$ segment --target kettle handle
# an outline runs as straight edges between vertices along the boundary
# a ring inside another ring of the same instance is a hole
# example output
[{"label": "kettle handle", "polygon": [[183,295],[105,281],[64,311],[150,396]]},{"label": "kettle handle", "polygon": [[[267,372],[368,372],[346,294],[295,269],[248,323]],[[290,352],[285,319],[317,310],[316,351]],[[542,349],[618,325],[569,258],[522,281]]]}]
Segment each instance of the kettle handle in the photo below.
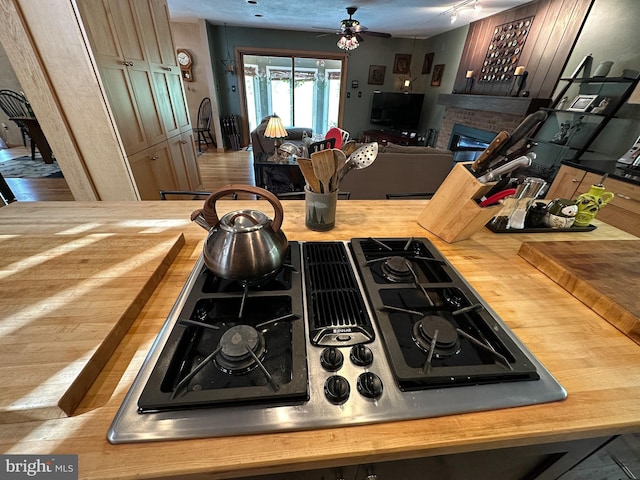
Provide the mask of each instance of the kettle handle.
[{"label": "kettle handle", "polygon": [[204,219],[212,228],[217,226],[219,222],[219,218],[215,208],[215,204],[218,199],[231,193],[242,192],[253,194],[265,198],[272,206],[274,210],[274,218],[271,225],[272,230],[277,233],[280,229],[283,221],[284,214],[282,205],[277,197],[272,193],[262,188],[249,185],[234,185],[233,184],[224,187],[212,193],[205,201],[203,208],[195,211],[191,215],[191,221],[195,220],[200,214]]}]

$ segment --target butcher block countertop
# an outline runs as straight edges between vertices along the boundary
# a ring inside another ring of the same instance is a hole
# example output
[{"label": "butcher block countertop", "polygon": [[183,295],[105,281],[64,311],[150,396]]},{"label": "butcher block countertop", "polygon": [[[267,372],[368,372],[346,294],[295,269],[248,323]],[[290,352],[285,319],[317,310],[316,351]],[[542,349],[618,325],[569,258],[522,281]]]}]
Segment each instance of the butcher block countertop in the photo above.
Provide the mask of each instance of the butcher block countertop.
[{"label": "butcher block countertop", "polygon": [[[202,205],[201,201],[111,202],[19,202],[0,208],[0,244],[38,237],[60,246],[66,238],[69,243],[107,235],[118,249],[118,238],[169,239],[184,236],[183,246],[92,384],[70,417],[34,419],[26,413],[23,420],[11,418],[0,423],[0,452],[12,454],[78,454],[80,479],[203,478],[210,480],[374,462],[556,442],[640,432],[640,346],[517,254],[523,242],[633,240],[638,238],[595,220],[596,230],[583,233],[495,234],[485,228],[470,239],[449,245],[419,226],[415,220],[428,201],[420,200],[360,201],[339,201],[336,229],[322,234],[305,229],[303,201],[284,201],[285,215],[283,229],[290,240],[347,240],[353,237],[428,237],[569,393],[565,401],[539,405],[427,419],[311,431],[136,444],[110,445],[105,437],[112,420],[201,251],[206,232],[188,219],[191,212]],[[68,316],[93,318],[109,311],[109,305],[97,301],[89,309],[71,295],[55,299],[57,310],[68,308]],[[5,308],[0,313],[0,344],[26,319],[18,306],[13,314]],[[76,254],[73,249],[64,251],[70,262],[58,262],[55,276],[72,283],[64,291],[72,291]],[[251,207],[273,215],[266,201],[218,201],[219,212]],[[99,270],[127,269],[128,259],[106,253],[102,258],[86,257],[86,262],[101,262]],[[12,349],[13,355],[28,364],[32,356],[28,345]],[[35,271],[37,258],[25,251],[23,265]],[[15,384],[11,371],[2,370],[2,388]],[[118,282],[104,282],[105,293],[117,294]],[[49,324],[35,314],[27,320],[35,326]],[[44,391],[50,387],[48,377],[41,375],[39,388]],[[32,366],[34,377],[39,374],[37,365]],[[24,376],[29,368],[15,372]],[[21,296],[19,288],[12,295]]]}]

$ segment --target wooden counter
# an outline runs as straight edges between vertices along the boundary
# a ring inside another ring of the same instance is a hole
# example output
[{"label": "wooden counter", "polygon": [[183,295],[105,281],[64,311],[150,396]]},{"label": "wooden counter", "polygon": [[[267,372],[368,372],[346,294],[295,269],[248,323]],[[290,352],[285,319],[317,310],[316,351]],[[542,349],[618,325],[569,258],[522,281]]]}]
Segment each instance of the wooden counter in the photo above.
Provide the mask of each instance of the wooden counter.
[{"label": "wooden counter", "polygon": [[[589,233],[517,234],[494,234],[485,229],[469,240],[447,245],[419,226],[415,220],[426,201],[339,201],[337,228],[327,233],[311,232],[304,227],[303,201],[286,201],[283,228],[290,240],[331,240],[373,235],[377,237],[424,236],[430,239],[568,391],[568,399],[564,402],[428,419],[312,431],[111,446],[106,440],[106,432],[133,379],[194,264],[206,232],[188,220],[192,210],[201,206],[202,202],[66,202],[16,203],[0,208],[0,237],[40,235],[69,236],[100,234],[153,235],[184,234],[186,243],[72,417],[0,424],[0,452],[18,454],[79,454],[80,479],[203,478],[210,480],[392,460],[556,442],[640,432],[640,347],[518,255],[521,243],[540,241],[636,239],[631,235],[596,221],[597,229]],[[227,201],[218,203],[220,212],[250,205],[271,215],[267,202]],[[13,318],[0,318],[0,327],[10,326]]]}]

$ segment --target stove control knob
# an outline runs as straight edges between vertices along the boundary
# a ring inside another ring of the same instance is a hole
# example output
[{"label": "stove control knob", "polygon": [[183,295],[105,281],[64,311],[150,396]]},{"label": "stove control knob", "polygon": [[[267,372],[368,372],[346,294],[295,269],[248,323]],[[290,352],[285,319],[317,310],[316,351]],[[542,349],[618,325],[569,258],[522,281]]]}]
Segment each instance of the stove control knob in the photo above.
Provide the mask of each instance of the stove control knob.
[{"label": "stove control knob", "polygon": [[375,374],[371,372],[365,372],[358,377],[357,382],[357,389],[360,394],[367,398],[374,399],[378,399],[382,395],[383,389],[383,385],[381,379]]},{"label": "stove control knob", "polygon": [[336,405],[344,403],[349,397],[350,391],[350,387],[347,379],[341,376],[335,375],[328,378],[325,383],[324,388],[326,398],[332,403]]},{"label": "stove control knob", "polygon": [[340,350],[335,347],[326,347],[322,352],[320,357],[320,361],[323,368],[328,371],[337,371],[342,367],[344,359],[343,355]]},{"label": "stove control knob", "polygon": [[373,353],[367,346],[362,344],[359,344],[352,347],[350,354],[350,358],[353,364],[364,367],[371,365],[373,361]]}]

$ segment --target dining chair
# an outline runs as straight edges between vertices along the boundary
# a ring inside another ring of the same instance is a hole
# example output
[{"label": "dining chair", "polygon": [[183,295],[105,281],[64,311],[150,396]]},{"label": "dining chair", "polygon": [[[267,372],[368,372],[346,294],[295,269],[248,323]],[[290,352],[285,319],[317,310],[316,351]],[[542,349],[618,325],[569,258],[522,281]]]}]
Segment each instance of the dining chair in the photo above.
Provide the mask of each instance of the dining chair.
[{"label": "dining chair", "polygon": [[[278,199],[283,200],[305,200],[305,192],[284,192],[282,193],[277,193],[276,195]],[[338,191],[338,200],[350,200],[350,192],[346,192]]]},{"label": "dining chair", "polygon": [[[210,196],[212,192],[202,191],[178,190],[159,190],[160,200],[169,200],[176,195],[180,200],[184,200],[186,196],[190,196],[192,200],[206,199]],[[237,193],[233,193],[231,196],[233,200],[236,200],[238,197]]]},{"label": "dining chair", "polygon": [[198,152],[202,152],[201,147],[203,141],[208,148],[209,143],[213,144],[214,147],[218,147],[211,131],[211,125],[212,111],[210,97],[205,97],[201,102],[199,106],[196,126],[193,130],[197,136]]},{"label": "dining chair", "polygon": [[4,112],[20,129],[23,141],[23,145],[27,147],[26,138],[29,137],[30,141],[32,159],[35,159],[35,143],[29,134],[27,126],[15,118],[24,117],[34,117],[28,106],[27,100],[21,93],[8,89],[0,89],[0,107]]},{"label": "dining chair", "polygon": [[386,199],[431,199],[435,193],[432,192],[418,192],[414,193],[386,193]]}]

